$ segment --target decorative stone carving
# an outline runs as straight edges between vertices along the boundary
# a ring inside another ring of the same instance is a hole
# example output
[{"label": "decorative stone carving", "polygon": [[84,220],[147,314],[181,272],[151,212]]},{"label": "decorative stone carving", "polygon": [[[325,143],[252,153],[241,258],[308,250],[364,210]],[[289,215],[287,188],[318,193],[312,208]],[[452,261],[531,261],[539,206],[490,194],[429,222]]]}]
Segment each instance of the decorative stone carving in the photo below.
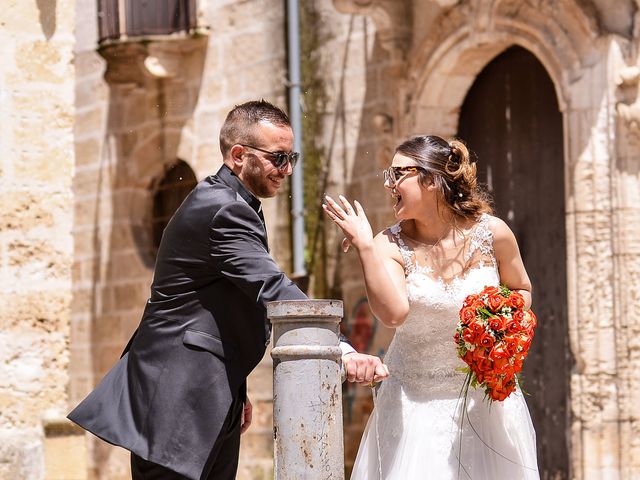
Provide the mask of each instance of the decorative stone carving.
[{"label": "decorative stone carving", "polygon": [[631,132],[640,135],[640,66],[630,66],[623,69],[620,73],[616,83],[618,87],[618,93],[621,99],[616,108],[619,117],[624,121]]},{"label": "decorative stone carving", "polygon": [[412,31],[411,16],[411,2],[406,0],[332,0],[336,9],[344,13],[360,14],[370,16],[374,21],[378,30],[379,39],[384,49],[390,52],[393,58],[404,59],[411,42]]}]

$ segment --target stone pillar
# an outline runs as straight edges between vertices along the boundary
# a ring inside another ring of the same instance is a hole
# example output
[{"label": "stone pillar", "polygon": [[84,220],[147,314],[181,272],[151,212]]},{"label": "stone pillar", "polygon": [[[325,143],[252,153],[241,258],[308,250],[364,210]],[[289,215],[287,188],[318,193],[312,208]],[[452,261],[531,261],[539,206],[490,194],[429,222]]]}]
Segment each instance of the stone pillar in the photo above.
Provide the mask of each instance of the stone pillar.
[{"label": "stone pillar", "polygon": [[342,418],[342,397],[340,373],[341,351],[339,347],[339,323],[343,313],[342,302],[329,300],[307,300],[273,302],[268,305],[267,313],[273,325],[274,347],[271,354],[274,362],[274,415],[275,463],[274,474],[276,480],[301,479],[315,480],[334,479],[344,479],[343,429]]}]

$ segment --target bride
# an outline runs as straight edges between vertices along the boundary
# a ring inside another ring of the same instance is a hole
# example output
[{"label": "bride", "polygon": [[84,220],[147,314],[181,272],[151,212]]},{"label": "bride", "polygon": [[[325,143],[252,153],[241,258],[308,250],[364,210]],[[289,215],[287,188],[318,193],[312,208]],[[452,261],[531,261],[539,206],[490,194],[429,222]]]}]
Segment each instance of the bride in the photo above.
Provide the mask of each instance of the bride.
[{"label": "bride", "polygon": [[391,165],[384,173],[384,185],[395,200],[394,210],[398,223],[374,236],[362,206],[341,196],[338,203],[327,195],[323,209],[344,232],[343,248],[345,252],[352,244],[358,252],[370,305],[375,317],[396,331],[385,359],[392,376],[378,388],[375,406],[364,433],[350,479],[454,479],[493,480],[538,479],[534,429],[520,388],[504,401],[489,403],[481,390],[469,389],[465,416],[461,415],[461,389],[465,375],[455,370],[465,365],[457,356],[453,337],[462,303],[467,295],[480,292],[485,286],[502,284],[524,295],[527,309],[531,304],[531,284],[523,264],[514,235],[504,221],[493,216],[486,194],[478,187],[475,167],[464,144],[455,140],[448,142],[438,136],[415,136],[398,146]]}]

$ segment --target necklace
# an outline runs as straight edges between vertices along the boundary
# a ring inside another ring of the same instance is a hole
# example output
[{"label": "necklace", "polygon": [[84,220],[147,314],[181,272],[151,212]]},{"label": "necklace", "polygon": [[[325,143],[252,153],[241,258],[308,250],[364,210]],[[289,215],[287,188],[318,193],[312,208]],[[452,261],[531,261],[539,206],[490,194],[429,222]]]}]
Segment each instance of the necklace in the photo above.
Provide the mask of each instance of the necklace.
[{"label": "necklace", "polygon": [[406,237],[411,241],[417,244],[422,245],[426,247],[426,251],[424,252],[425,256],[428,253],[438,245],[440,244],[440,243],[451,230],[447,230],[432,244],[422,242],[411,237],[405,234]]}]

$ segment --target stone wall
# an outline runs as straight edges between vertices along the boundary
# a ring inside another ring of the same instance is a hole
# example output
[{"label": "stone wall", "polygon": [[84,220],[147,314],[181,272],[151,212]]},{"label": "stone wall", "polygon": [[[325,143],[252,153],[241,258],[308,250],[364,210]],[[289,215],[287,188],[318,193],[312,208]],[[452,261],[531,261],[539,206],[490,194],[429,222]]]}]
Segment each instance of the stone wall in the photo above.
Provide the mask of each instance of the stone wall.
[{"label": "stone wall", "polygon": [[[75,441],[79,437],[59,426],[66,411],[68,398],[69,362],[68,346],[70,321],[73,248],[72,227],[73,222],[71,181],[74,167],[73,131],[75,121],[74,96],[73,36],[74,2],[64,0],[56,2],[4,2],[0,14],[0,109],[4,113],[0,133],[0,281],[3,286],[0,305],[0,478],[40,479],[52,476],[56,454],[62,449],[82,455],[82,444]],[[67,469],[67,478],[82,478],[82,460]]]}]

